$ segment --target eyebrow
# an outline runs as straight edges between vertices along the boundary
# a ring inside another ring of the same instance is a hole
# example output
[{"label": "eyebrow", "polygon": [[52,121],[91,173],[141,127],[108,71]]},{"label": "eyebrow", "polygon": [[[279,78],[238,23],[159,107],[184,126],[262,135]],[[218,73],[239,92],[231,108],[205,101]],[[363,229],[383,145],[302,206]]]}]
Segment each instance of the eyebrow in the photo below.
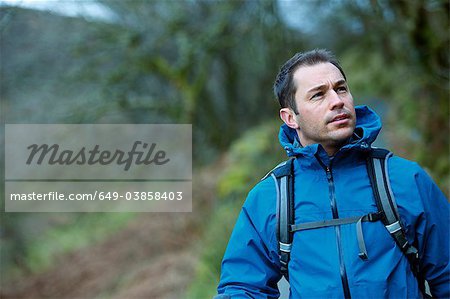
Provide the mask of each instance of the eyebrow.
[{"label": "eyebrow", "polygon": [[[323,89],[328,85],[326,84],[323,84],[313,87],[306,92],[308,93],[312,93],[310,92],[318,91]],[[339,86],[347,83],[345,79],[341,79],[333,83],[333,86]]]}]

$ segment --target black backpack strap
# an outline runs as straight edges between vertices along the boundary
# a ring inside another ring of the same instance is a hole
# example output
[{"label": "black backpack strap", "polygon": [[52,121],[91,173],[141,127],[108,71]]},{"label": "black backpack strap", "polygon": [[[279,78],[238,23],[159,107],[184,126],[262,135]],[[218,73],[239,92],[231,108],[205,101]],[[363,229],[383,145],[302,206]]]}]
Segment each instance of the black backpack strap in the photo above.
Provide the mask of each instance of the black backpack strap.
[{"label": "black backpack strap", "polygon": [[293,171],[294,169],[293,165],[294,157],[277,166],[270,174],[275,183],[277,195],[277,231],[276,231],[278,243],[278,248],[281,266],[280,270],[283,276],[285,276],[288,280],[288,266],[292,244],[292,233],[290,230],[291,225],[294,224],[294,175]]},{"label": "black backpack strap", "polygon": [[405,231],[401,221],[394,195],[391,189],[388,172],[388,159],[393,155],[390,151],[373,147],[367,160],[367,164],[368,172],[378,211],[383,214],[381,219],[384,225],[394,239],[396,243],[407,258],[410,264],[412,271],[418,280],[420,289],[424,295],[425,293],[425,281],[421,276],[419,270],[419,257],[418,250],[410,244],[406,237]]}]

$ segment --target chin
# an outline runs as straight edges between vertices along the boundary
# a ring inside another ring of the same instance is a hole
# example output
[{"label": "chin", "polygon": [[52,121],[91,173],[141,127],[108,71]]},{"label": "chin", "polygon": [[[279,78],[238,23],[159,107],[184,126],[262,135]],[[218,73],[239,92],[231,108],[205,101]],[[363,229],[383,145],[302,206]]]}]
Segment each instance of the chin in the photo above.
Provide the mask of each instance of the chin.
[{"label": "chin", "polygon": [[339,132],[333,132],[330,137],[336,142],[341,144],[347,142],[347,140],[351,138],[353,134],[354,129],[352,128],[343,128],[339,130],[337,131]]}]

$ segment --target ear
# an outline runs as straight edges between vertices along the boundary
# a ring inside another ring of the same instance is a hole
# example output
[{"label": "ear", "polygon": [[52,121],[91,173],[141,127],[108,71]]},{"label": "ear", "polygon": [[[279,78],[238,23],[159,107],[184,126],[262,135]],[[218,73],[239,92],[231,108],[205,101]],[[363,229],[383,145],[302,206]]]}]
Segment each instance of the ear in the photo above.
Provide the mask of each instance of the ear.
[{"label": "ear", "polygon": [[280,117],[288,127],[295,129],[298,129],[299,127],[299,126],[296,121],[295,117],[296,117],[295,113],[289,108],[282,108],[279,113]]}]

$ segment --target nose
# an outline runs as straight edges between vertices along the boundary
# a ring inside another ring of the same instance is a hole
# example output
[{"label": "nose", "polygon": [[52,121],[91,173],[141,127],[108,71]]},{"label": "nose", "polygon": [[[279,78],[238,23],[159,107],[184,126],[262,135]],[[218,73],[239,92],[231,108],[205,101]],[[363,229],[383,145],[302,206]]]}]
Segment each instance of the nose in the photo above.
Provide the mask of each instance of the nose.
[{"label": "nose", "polygon": [[341,108],[344,106],[344,102],[343,101],[339,95],[335,90],[331,89],[329,92],[328,100],[329,102],[330,110],[335,110],[333,109]]}]

